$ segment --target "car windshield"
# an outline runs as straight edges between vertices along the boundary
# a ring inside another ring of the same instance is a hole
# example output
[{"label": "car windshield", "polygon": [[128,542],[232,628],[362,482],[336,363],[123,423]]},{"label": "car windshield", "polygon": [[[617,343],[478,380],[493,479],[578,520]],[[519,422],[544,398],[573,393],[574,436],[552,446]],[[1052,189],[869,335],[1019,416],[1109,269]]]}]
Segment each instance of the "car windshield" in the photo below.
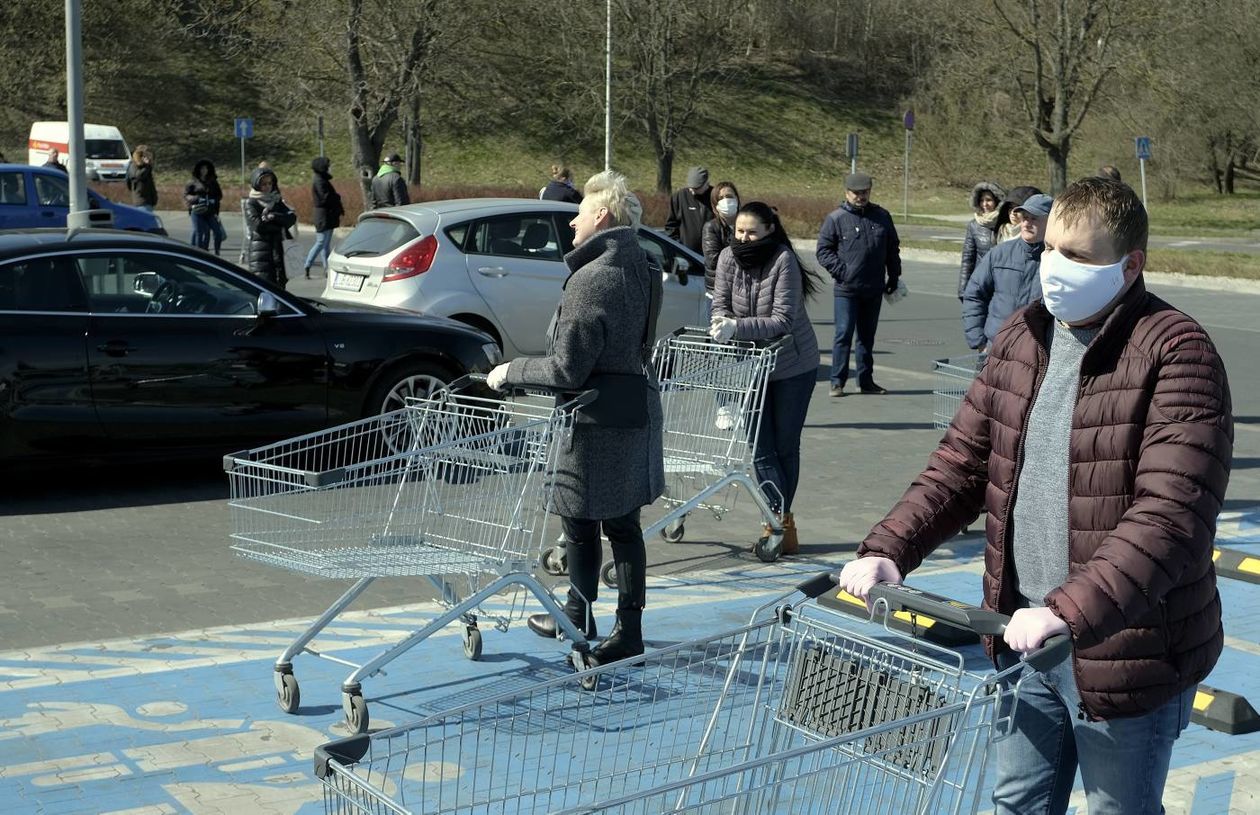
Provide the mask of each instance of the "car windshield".
[{"label": "car windshield", "polygon": [[391,217],[370,217],[360,222],[345,240],[339,249],[339,253],[344,257],[353,257],[385,254],[393,251],[419,237],[419,232],[407,222]]},{"label": "car windshield", "polygon": [[124,159],[128,158],[127,150],[125,144],[121,141],[113,139],[86,139],[85,144],[85,154],[88,159]]}]

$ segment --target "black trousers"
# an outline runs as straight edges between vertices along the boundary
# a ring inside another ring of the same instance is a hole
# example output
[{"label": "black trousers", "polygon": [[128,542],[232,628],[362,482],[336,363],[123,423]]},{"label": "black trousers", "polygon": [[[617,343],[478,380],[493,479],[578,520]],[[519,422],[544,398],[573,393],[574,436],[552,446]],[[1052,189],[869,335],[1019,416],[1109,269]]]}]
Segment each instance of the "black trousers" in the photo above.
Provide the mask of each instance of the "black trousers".
[{"label": "black trousers", "polygon": [[642,610],[645,604],[646,572],[646,550],[640,522],[640,508],[620,517],[603,520],[593,520],[562,517],[561,521],[566,541],[566,554],[571,585],[570,602],[583,618],[586,614],[581,599],[592,602],[597,598],[600,571],[602,564],[601,528],[610,541],[616,570],[618,589],[618,610]]}]

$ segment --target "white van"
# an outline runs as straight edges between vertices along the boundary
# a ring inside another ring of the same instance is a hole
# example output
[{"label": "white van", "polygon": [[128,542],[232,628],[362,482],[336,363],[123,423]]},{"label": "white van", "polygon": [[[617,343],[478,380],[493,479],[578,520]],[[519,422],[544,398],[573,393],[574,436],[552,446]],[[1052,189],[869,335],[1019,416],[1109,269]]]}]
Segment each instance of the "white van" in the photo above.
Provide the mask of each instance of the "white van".
[{"label": "white van", "polygon": [[[130,150],[118,128],[110,125],[84,124],[86,176],[94,180],[124,180],[130,155]],[[46,121],[33,123],[28,140],[28,163],[34,165],[45,164],[49,150],[55,148],[59,151],[61,163],[66,164],[69,159],[69,131],[67,122]]]}]

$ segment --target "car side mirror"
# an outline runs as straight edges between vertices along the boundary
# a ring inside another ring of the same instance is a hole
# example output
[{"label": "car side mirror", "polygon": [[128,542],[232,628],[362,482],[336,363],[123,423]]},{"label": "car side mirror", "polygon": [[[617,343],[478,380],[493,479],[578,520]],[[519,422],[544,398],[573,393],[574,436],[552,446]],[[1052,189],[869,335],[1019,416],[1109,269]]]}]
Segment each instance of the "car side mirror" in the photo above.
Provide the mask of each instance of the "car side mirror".
[{"label": "car side mirror", "polygon": [[133,281],[133,292],[151,297],[161,286],[165,279],[159,274],[155,272],[142,272],[137,274]]},{"label": "car side mirror", "polygon": [[270,292],[264,291],[259,294],[256,306],[256,314],[260,319],[271,318],[279,315],[280,305],[278,299]]},{"label": "car side mirror", "polygon": [[689,275],[692,265],[690,260],[680,255],[674,257],[674,273],[679,284],[684,286],[688,284]]}]

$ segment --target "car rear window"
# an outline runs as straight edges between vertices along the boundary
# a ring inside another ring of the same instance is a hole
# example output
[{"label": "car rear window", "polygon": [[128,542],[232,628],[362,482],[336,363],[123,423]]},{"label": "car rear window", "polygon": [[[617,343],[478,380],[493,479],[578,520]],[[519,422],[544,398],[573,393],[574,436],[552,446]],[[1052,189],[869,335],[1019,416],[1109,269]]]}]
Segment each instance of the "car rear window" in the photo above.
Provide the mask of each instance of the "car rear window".
[{"label": "car rear window", "polygon": [[407,222],[392,217],[371,217],[360,222],[342,244],[338,252],[344,257],[371,256],[389,253],[420,237],[420,233]]},{"label": "car rear window", "polygon": [[462,251],[464,246],[471,223],[465,222],[448,227],[445,231],[446,236]]}]

